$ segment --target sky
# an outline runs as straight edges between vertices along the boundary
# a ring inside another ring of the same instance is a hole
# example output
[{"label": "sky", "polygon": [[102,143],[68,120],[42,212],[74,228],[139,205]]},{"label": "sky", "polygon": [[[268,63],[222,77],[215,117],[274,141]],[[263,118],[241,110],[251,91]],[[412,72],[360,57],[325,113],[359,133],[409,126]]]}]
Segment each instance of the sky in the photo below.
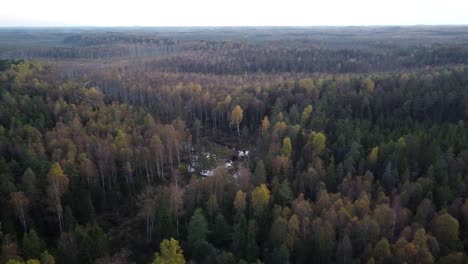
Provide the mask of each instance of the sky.
[{"label": "sky", "polygon": [[468,0],[311,0],[235,0],[231,1],[219,0],[81,0],[4,0],[0,8],[0,27],[31,26],[43,27],[48,26],[202,26],[325,26],[376,25],[468,25]]}]

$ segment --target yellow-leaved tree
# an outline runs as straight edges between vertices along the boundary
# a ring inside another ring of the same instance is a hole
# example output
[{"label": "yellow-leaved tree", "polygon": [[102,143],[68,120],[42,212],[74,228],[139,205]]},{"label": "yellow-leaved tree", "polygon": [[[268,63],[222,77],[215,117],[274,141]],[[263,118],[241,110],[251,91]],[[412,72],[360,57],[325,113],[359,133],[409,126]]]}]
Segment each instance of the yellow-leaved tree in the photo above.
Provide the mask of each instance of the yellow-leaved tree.
[{"label": "yellow-leaved tree", "polygon": [[237,128],[238,136],[240,136],[240,129],[239,131],[240,122],[242,121],[243,117],[243,110],[238,104],[233,110],[231,116],[231,124],[235,124]]},{"label": "yellow-leaved tree", "polygon": [[292,148],[291,141],[289,137],[285,137],[283,141],[283,145],[281,150],[281,154],[289,158],[291,156]]},{"label": "yellow-leaved tree", "polygon": [[166,239],[161,242],[160,245],[160,252],[155,254],[155,260],[154,258],[153,264],[182,264],[186,263],[185,259],[183,255],[183,251],[180,246],[178,241],[173,238],[169,238],[171,239]]},{"label": "yellow-leaved tree", "polygon": [[69,180],[67,176],[62,169],[59,163],[55,162],[52,166],[48,174],[48,186],[47,191],[50,208],[57,214],[60,232],[64,231],[63,230],[63,210],[61,200],[62,195],[66,192],[68,188]]},{"label": "yellow-leaved tree", "polygon": [[264,184],[259,185],[261,186],[256,187],[254,191],[252,193],[252,206],[257,214],[261,214],[268,204],[270,199],[270,192],[266,185]]}]

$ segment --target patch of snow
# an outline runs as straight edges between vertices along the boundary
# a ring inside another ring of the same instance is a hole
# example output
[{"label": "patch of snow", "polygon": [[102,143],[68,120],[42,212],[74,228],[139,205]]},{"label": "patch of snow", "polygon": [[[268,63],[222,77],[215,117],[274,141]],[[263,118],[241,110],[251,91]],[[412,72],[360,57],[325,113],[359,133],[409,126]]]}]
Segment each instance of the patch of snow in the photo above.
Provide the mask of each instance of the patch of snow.
[{"label": "patch of snow", "polygon": [[238,156],[241,157],[248,157],[249,155],[249,150],[242,151],[242,150],[238,152]]},{"label": "patch of snow", "polygon": [[199,173],[203,176],[213,176],[214,173],[213,170],[204,170]]},{"label": "patch of snow", "polygon": [[193,173],[195,170],[190,164],[188,167],[188,171],[189,173]]},{"label": "patch of snow", "polygon": [[230,160],[229,161],[225,163],[224,168],[229,168],[233,166],[233,162]]}]

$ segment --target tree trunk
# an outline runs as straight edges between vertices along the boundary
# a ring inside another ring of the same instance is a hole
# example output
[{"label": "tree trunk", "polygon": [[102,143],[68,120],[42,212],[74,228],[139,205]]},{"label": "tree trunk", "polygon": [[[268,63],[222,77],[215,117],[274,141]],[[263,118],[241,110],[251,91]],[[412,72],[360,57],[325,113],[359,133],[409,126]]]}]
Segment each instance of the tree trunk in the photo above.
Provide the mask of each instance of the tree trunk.
[{"label": "tree trunk", "polygon": [[147,184],[150,185],[150,177],[147,164],[147,160],[145,158],[145,165],[147,180]]}]

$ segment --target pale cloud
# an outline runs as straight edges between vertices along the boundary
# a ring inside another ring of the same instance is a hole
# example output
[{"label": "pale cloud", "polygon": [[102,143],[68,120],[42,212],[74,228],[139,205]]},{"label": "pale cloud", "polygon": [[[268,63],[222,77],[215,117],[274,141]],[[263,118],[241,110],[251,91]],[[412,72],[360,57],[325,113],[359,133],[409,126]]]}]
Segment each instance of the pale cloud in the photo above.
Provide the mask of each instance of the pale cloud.
[{"label": "pale cloud", "polygon": [[344,1],[332,0],[325,1],[309,0],[288,0],[284,1],[266,0],[241,0],[233,1],[211,0],[152,0],[134,0],[130,1],[108,0],[84,0],[76,1],[54,0],[17,0],[2,2],[0,12],[0,26],[303,26],[326,25],[413,25],[468,24],[468,0],[447,0],[443,1],[427,0],[416,1],[406,0],[390,0],[386,1],[368,0],[348,0]]}]

